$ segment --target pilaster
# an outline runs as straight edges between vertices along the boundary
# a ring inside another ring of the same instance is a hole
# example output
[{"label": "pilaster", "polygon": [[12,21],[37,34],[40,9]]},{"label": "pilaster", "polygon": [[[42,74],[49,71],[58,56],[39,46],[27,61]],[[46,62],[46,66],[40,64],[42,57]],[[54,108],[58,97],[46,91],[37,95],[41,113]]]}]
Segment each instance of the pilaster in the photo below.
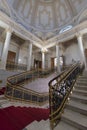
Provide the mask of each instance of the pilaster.
[{"label": "pilaster", "polygon": [[6,32],[6,37],[4,45],[2,54],[1,59],[1,67],[0,68],[2,69],[6,69],[6,64],[7,58],[9,47],[10,42],[12,33],[12,30],[11,29],[7,29]]}]

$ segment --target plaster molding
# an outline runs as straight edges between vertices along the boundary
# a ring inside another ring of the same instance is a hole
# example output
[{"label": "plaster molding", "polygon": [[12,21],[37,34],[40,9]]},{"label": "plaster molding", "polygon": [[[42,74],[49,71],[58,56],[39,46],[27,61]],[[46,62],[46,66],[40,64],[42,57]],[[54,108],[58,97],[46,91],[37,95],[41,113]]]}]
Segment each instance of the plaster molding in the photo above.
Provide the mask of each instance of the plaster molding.
[{"label": "plaster molding", "polygon": [[[29,39],[31,41],[33,41],[37,43],[36,45],[39,45],[40,48],[42,45],[41,46],[42,41],[31,33],[21,26],[20,26],[15,22],[8,17],[4,14],[1,12],[0,13],[0,18],[1,22],[0,20],[1,25],[0,26],[4,28],[7,28],[12,27],[13,31],[20,35],[20,37],[24,38],[24,36],[26,40]],[[41,44],[39,44],[39,43],[40,43]]]},{"label": "plaster molding", "polygon": [[6,28],[6,32],[13,34],[11,33],[13,33],[13,29],[10,27],[8,28]]},{"label": "plaster molding", "polygon": [[[52,38],[51,37],[48,41],[47,39],[45,44],[44,41],[40,40],[38,37],[34,36],[31,32],[27,31],[24,27],[20,26],[19,24],[15,22],[9,17],[4,13],[2,12],[0,12],[0,21],[1,19],[0,24],[0,26],[6,29],[7,28],[11,28],[14,33],[15,33],[20,37],[24,38],[25,40],[29,40],[33,42],[34,45],[40,48],[46,47],[44,48],[49,48],[53,46],[55,46],[57,41],[59,42],[63,42],[70,39],[70,38],[74,38],[72,37],[76,36],[76,32],[79,33],[81,33],[81,35],[85,35],[83,34],[87,33],[87,21],[86,21],[82,23],[81,23],[75,27],[74,27],[71,29],[61,34],[58,34]],[[49,44],[50,42],[50,46]]]},{"label": "plaster molding", "polygon": [[83,34],[79,32],[74,35],[78,38],[83,36]]}]

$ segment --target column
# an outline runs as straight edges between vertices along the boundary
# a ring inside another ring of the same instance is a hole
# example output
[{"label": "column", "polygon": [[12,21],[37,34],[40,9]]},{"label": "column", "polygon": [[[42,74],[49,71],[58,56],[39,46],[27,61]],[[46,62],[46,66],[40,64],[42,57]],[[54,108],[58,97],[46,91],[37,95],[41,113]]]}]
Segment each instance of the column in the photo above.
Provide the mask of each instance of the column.
[{"label": "column", "polygon": [[85,57],[83,44],[82,39],[82,35],[77,35],[78,44],[80,52],[80,60],[83,65],[83,62],[86,68],[86,62]]},{"label": "column", "polygon": [[31,66],[32,62],[32,43],[29,44],[28,53],[28,59],[27,70],[30,70],[32,65]]},{"label": "column", "polygon": [[42,68],[44,71],[45,67],[45,53],[46,52],[42,51]]},{"label": "column", "polygon": [[59,49],[59,45],[56,45],[56,52],[57,64],[57,72],[60,73],[61,72],[60,67],[60,60]]},{"label": "column", "polygon": [[31,65],[33,69],[34,67],[34,54],[32,54],[32,64]]},{"label": "column", "polygon": [[18,47],[17,50],[16,54],[15,63],[18,63],[19,59],[19,55],[20,47]]},{"label": "column", "polygon": [[4,45],[2,54],[1,59],[1,69],[5,69],[6,68],[6,64],[8,52],[10,41],[12,32],[10,31],[12,30],[7,30],[6,35],[6,37]]}]

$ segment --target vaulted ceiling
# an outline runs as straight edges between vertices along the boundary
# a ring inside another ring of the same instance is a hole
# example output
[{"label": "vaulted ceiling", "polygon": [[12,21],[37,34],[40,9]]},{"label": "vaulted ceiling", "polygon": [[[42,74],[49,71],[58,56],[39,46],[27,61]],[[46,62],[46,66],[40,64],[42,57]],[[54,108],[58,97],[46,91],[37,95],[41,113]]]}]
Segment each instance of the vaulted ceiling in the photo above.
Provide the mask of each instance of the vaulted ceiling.
[{"label": "vaulted ceiling", "polygon": [[22,25],[28,30],[38,37],[43,40],[46,40],[54,36],[63,28],[69,25],[75,26],[78,22],[78,17],[79,17],[81,12],[87,7],[87,0],[7,0],[9,4],[11,9],[12,9],[13,14],[12,18],[17,22]]}]

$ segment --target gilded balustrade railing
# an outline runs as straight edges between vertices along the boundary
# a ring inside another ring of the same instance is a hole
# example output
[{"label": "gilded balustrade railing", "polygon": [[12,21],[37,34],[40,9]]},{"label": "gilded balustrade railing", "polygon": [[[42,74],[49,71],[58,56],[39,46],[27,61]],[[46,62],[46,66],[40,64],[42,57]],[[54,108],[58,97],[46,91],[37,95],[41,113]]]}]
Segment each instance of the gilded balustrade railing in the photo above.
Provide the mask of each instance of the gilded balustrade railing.
[{"label": "gilded balustrade railing", "polygon": [[32,82],[31,81],[36,79],[36,78],[45,76],[54,71],[52,70],[45,71],[41,70],[43,71],[39,70],[35,70],[37,71],[30,71],[24,72],[20,74],[15,75],[8,78],[7,81],[5,96],[12,100],[13,98],[13,100],[17,100],[27,102],[36,104],[41,105],[42,105],[48,102],[49,100],[49,94],[47,93],[42,93],[36,92],[32,90],[24,88],[23,85],[28,82]]},{"label": "gilded balustrade railing", "polygon": [[13,70],[20,71],[18,70],[22,71],[26,71],[27,69],[27,65],[23,64],[16,63],[9,61],[7,61],[6,66],[7,71],[8,70],[12,70],[13,72]]},{"label": "gilded balustrade railing", "polygon": [[49,82],[49,96],[50,112],[50,123],[52,130],[53,130],[53,128],[57,125],[61,118],[61,115],[64,109],[65,105],[67,101],[71,91],[72,91],[74,85],[77,77],[80,72],[80,65],[81,64],[77,63],[71,66],[71,67],[60,74]]}]

